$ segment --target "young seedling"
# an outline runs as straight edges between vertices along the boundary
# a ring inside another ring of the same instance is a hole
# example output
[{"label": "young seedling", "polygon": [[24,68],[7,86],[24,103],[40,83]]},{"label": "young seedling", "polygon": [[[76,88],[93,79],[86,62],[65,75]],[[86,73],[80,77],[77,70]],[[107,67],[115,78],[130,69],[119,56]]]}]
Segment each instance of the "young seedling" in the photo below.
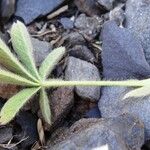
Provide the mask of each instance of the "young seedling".
[{"label": "young seedling", "polygon": [[49,100],[46,92],[46,88],[65,86],[122,86],[139,87],[139,88],[130,92],[126,94],[124,98],[144,96],[150,94],[150,89],[149,91],[150,83],[150,79],[142,80],[138,80],[116,81],[67,81],[56,79],[57,80],[51,79],[47,79],[56,65],[62,58],[65,53],[65,48],[61,47],[53,50],[46,58],[38,69],[36,67],[33,55],[33,49],[29,34],[24,24],[18,21],[12,25],[10,34],[11,36],[11,41],[14,49],[20,61],[12,54],[10,50],[2,40],[0,40],[0,63],[3,68],[0,69],[0,83],[12,84],[19,85],[25,88],[9,99],[5,104],[1,110],[0,115],[0,124],[2,125],[6,124],[12,120],[19,111],[32,96],[38,92],[40,93],[39,99],[39,103],[42,114],[44,119],[47,123],[51,124],[51,113],[49,104]]}]

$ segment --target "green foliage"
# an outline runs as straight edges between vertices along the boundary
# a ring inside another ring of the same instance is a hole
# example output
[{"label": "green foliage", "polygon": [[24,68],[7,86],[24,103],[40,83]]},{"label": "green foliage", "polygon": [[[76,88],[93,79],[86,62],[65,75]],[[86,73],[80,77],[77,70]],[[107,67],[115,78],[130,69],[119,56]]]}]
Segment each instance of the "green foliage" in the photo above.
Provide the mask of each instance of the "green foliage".
[{"label": "green foliage", "polygon": [[61,80],[47,79],[47,78],[57,64],[62,58],[65,53],[65,48],[61,47],[53,50],[46,58],[43,62],[38,70],[36,67],[33,55],[33,48],[31,43],[30,36],[26,28],[23,23],[18,21],[14,23],[11,29],[11,41],[14,49],[20,60],[20,61],[12,54],[10,50],[2,40],[0,40],[0,62],[1,66],[0,73],[0,83],[13,84],[20,85],[26,88],[22,90],[7,101],[1,110],[0,115],[0,124],[4,125],[11,121],[19,111],[31,97],[39,91],[40,91],[39,102],[40,108],[44,119],[47,123],[51,124],[51,113],[48,96],[46,92],[46,88],[64,86],[121,86],[140,87],[126,94],[124,98],[144,96],[150,94],[149,88],[150,86],[150,79],[142,80],[138,80],[116,81],[67,81]]}]

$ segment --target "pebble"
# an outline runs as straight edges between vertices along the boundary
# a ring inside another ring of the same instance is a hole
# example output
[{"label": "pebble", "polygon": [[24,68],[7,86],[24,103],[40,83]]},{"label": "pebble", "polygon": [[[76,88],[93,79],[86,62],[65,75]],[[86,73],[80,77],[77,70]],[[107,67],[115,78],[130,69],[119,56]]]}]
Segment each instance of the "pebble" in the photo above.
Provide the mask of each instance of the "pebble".
[{"label": "pebble", "polygon": [[[92,80],[96,81],[97,80],[101,80],[98,69],[92,64],[77,58],[73,57],[69,57],[68,60],[67,67],[65,71],[65,79],[68,80],[80,81],[84,80],[88,81]],[[97,101],[99,99],[100,95],[100,87],[82,87],[77,86],[76,88],[75,86],[75,90],[78,95],[84,99],[88,99],[93,101]]]},{"label": "pebble", "polygon": [[45,41],[41,41],[35,38],[30,39],[32,40],[34,54],[36,65],[39,66],[50,52],[52,51],[52,46],[50,45],[51,44]]}]

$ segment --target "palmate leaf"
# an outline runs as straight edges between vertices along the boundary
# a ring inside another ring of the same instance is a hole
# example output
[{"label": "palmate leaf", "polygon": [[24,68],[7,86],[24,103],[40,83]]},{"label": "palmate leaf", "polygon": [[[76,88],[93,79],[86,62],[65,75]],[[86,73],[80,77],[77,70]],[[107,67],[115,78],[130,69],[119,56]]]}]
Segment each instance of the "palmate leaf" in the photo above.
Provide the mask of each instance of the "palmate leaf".
[{"label": "palmate leaf", "polygon": [[38,83],[36,83],[26,79],[27,78],[24,78],[11,72],[3,70],[4,69],[0,69],[0,83],[14,84],[18,85],[27,86],[38,86]]},{"label": "palmate leaf", "polygon": [[124,99],[130,98],[133,97],[133,98],[142,97],[150,95],[150,86],[143,86],[143,87],[136,89],[132,90],[126,94],[125,95],[123,98]]},{"label": "palmate leaf", "polygon": [[12,25],[11,32],[11,36],[12,44],[14,49],[18,55],[21,61],[24,65],[30,72],[32,75],[38,79],[40,79],[37,69],[35,65],[35,63],[33,55],[33,47],[31,41],[30,36],[27,30],[27,29],[24,24],[19,21],[18,21]]},{"label": "palmate leaf", "polygon": [[41,65],[41,67],[39,69],[39,73],[42,80],[45,80],[47,77],[52,71],[56,65],[62,58],[65,53],[65,49],[64,47],[61,47],[54,49],[46,58]]},{"label": "palmate leaf", "polygon": [[24,105],[27,101],[29,99],[40,89],[38,88],[29,88],[25,89],[21,91],[9,99],[5,104],[2,109],[0,113],[0,124],[3,125],[7,124],[9,122],[13,119],[18,112]]},{"label": "palmate leaf", "polygon": [[47,94],[48,93],[46,93],[44,88],[41,88],[40,93],[40,99],[39,103],[40,105],[40,109],[42,113],[42,117],[43,116],[45,121],[49,124],[51,124],[51,112],[50,108],[49,101]]},{"label": "palmate leaf", "polygon": [[0,39],[0,64],[1,64],[8,69],[14,72],[15,73],[19,74],[20,75],[24,75],[22,76],[27,77],[35,81],[37,80],[23,67],[23,66],[11,52],[7,45]]}]

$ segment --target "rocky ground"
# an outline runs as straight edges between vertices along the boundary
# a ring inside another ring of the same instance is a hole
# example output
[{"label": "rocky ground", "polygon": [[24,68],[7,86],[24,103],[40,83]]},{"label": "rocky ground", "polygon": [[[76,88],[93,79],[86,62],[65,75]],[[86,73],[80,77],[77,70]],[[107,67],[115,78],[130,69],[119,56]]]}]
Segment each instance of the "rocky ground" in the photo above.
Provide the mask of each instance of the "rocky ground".
[{"label": "rocky ground", "polygon": [[[34,54],[37,68],[46,56],[55,48],[61,46],[66,46],[67,53],[57,66],[53,72],[52,77],[62,78],[68,80],[98,80],[105,79],[114,80],[137,79],[144,79],[150,76],[150,0],[1,0],[0,5],[0,16],[1,20],[0,25],[0,37],[11,47],[10,43],[9,30],[13,22],[18,19],[25,23],[30,33],[34,49]],[[6,126],[0,127],[0,149],[25,150],[31,149],[34,150],[40,149],[55,150],[140,150],[150,150],[150,96],[134,99],[129,99],[123,100],[123,96],[132,88],[118,87],[62,87],[49,90],[49,99],[52,111],[52,126],[49,127],[43,122],[37,101],[38,94],[28,103],[25,106],[12,122]],[[6,100],[20,90],[19,86],[5,85],[0,84],[0,107],[2,107]]]}]

